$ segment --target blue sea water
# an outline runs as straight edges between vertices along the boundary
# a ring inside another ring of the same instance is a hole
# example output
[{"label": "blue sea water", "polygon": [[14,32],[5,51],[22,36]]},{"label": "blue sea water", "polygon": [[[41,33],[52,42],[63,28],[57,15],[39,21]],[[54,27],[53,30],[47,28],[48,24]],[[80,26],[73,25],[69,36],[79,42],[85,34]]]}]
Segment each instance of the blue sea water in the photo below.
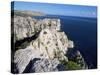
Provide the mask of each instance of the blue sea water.
[{"label": "blue sea water", "polygon": [[33,17],[38,19],[49,18],[59,18],[61,21],[61,30],[65,32],[68,36],[69,39],[74,41],[75,45],[75,48],[73,49],[79,50],[84,58],[86,62],[90,69],[94,69],[97,68],[97,19],[95,18],[91,18],[79,17],[65,16],[53,15],[49,15],[47,16],[37,17]]},{"label": "blue sea water", "polygon": [[97,68],[97,19],[86,18],[76,17],[68,17],[64,18],[61,18],[61,24],[62,24],[61,28],[64,32],[65,30],[65,32],[71,40],[73,40],[75,44],[75,49],[79,50],[84,58],[89,67],[90,68],[95,69],[93,68]]}]

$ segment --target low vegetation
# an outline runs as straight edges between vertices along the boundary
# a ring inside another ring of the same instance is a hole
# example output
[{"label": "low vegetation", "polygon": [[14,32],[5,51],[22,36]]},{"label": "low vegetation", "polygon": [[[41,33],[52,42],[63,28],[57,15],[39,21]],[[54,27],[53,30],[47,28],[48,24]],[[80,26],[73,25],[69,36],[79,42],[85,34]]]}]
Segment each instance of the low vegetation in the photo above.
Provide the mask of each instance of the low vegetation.
[{"label": "low vegetation", "polygon": [[81,66],[75,62],[73,61],[69,61],[67,62],[64,60],[59,62],[62,62],[60,63],[64,65],[65,70],[77,70],[81,69]]}]

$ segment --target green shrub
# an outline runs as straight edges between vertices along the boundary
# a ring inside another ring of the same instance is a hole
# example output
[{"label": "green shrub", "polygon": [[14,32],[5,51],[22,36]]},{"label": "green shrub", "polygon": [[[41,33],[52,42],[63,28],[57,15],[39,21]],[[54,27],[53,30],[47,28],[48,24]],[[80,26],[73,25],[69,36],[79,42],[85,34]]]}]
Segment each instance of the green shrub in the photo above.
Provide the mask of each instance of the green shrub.
[{"label": "green shrub", "polygon": [[60,63],[64,65],[65,70],[77,70],[81,69],[81,66],[73,61],[69,61],[67,62],[64,60],[59,62],[62,62]]},{"label": "green shrub", "polygon": [[81,66],[78,64],[72,61],[69,61],[67,64],[68,70],[77,70],[81,69]]}]

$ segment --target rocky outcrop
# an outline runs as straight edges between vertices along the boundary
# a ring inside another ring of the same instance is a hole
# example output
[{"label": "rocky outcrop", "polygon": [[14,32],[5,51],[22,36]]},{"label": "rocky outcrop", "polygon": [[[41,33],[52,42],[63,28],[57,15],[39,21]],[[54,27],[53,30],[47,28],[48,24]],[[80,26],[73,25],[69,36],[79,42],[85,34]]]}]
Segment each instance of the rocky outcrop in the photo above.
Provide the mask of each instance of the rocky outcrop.
[{"label": "rocky outcrop", "polygon": [[77,50],[75,56],[75,57],[77,64],[80,64],[81,68],[84,69],[88,69],[88,67],[86,63],[85,62],[84,57],[83,59],[82,55],[79,50]]},{"label": "rocky outcrop", "polygon": [[66,56],[68,57],[69,61],[73,61],[74,62],[81,67],[79,68],[81,69],[88,69],[88,67],[83,57],[82,56],[82,55],[79,50],[68,50]]},{"label": "rocky outcrop", "polygon": [[14,42],[16,42],[18,40],[24,39],[24,38],[33,36],[34,35],[44,29],[53,29],[60,30],[60,20],[58,19],[46,19],[40,20],[42,19],[39,20],[29,17],[13,16],[15,17],[11,19],[14,19],[14,21],[12,20],[13,21],[12,24],[14,24]]},{"label": "rocky outcrop", "polygon": [[[17,73],[36,72],[41,72],[56,71],[60,71],[65,70],[64,67],[64,66],[60,61],[68,62],[68,58],[66,57],[66,53],[67,53],[69,48],[74,48],[74,42],[68,39],[67,35],[63,32],[61,32],[60,28],[61,24],[60,23],[60,19],[47,19],[49,18],[41,19],[36,19],[29,17],[14,16],[14,23],[13,21],[14,27],[14,32],[11,33],[14,34],[14,42],[16,47],[16,42],[21,40],[27,38],[26,41],[31,39],[31,40],[28,45],[23,43],[16,50],[14,54],[13,53],[14,60],[12,62],[17,65],[15,65],[17,70],[18,70]],[[22,45],[26,47],[24,47],[22,49]],[[34,38],[33,40],[34,36],[36,36],[35,39]]]},{"label": "rocky outcrop", "polygon": [[[51,60],[55,59],[55,58],[59,60],[64,60],[68,61],[67,56],[66,58],[64,54],[67,52],[68,48],[71,48],[71,46],[68,44],[70,44],[68,39],[64,32],[58,32],[54,29],[45,29],[41,31],[37,39],[32,41],[31,40],[30,46],[26,47],[28,48],[22,49],[21,49],[17,51],[16,52],[14,58],[15,56],[14,60],[14,64],[15,63],[19,64],[17,65],[20,73],[22,73],[30,61],[31,60],[35,58],[40,58],[40,59],[44,58],[45,60],[45,58]],[[73,48],[73,45],[72,47]]]},{"label": "rocky outcrop", "polygon": [[47,15],[41,12],[31,11],[27,11],[23,10],[25,11],[14,10],[14,11],[12,9],[12,14],[14,12],[14,15],[27,16],[44,16]]}]

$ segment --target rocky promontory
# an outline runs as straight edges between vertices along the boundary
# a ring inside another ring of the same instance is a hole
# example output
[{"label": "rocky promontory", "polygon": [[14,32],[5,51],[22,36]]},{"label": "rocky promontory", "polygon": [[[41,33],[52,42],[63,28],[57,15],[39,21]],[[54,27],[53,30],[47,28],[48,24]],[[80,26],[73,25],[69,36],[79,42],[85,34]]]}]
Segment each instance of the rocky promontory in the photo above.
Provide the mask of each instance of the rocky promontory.
[{"label": "rocky promontory", "polygon": [[18,11],[20,10],[12,10],[12,14],[22,16],[32,16],[30,17],[35,16],[45,16],[46,14],[42,12],[35,11],[23,10]]},{"label": "rocky promontory", "polygon": [[[27,17],[17,16],[16,15],[11,19],[15,19],[12,22],[12,27],[15,29],[12,32],[12,36],[13,40],[12,40],[15,47],[16,48],[12,48],[16,50],[13,51],[12,49],[12,63],[14,64],[13,67],[14,67],[12,72],[17,73],[24,73],[41,72],[58,71],[60,71],[69,70],[70,68],[73,70],[76,69],[84,69],[87,68],[82,65],[80,65],[81,61],[80,63],[78,63],[75,61],[69,60],[70,57],[66,56],[66,55],[69,50],[74,48],[74,42],[68,38],[65,32],[61,31],[60,25],[61,27],[60,19],[52,19],[48,18],[42,19],[36,19],[31,17]],[[77,68],[72,68],[70,67],[73,66],[72,63]],[[82,63],[86,64],[85,63],[85,61],[82,61]],[[78,56],[75,56],[78,58],[79,54]],[[83,59],[82,56],[81,58]],[[68,65],[72,65],[70,66]],[[81,54],[80,55],[81,57]]]}]

